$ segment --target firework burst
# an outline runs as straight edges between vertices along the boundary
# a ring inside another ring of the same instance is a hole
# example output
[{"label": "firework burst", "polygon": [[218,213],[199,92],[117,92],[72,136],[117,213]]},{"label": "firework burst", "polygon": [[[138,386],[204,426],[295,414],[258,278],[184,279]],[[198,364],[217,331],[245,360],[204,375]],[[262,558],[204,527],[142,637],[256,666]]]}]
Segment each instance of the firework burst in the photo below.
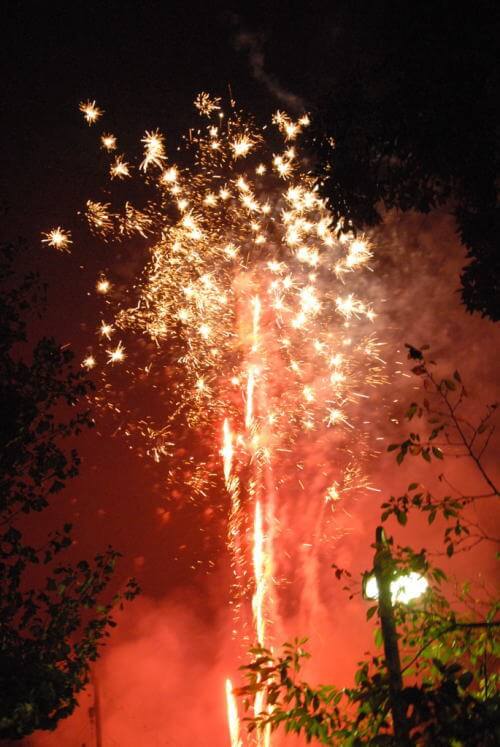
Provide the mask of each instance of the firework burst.
[{"label": "firework burst", "polygon": [[[169,370],[171,385],[163,391],[163,410],[159,419],[141,417],[135,425],[147,440],[149,453],[156,459],[169,457],[169,478],[182,480],[193,495],[210,495],[211,486],[223,480],[229,499],[227,538],[234,564],[233,604],[243,644],[256,639],[264,646],[272,640],[278,572],[274,549],[286,522],[280,508],[285,494],[303,487],[305,455],[312,453],[309,444],[329,443],[328,459],[317,450],[314,467],[323,477],[319,498],[316,494],[317,526],[335,512],[345,493],[366,485],[360,465],[365,443],[359,413],[360,397],[384,379],[383,364],[373,328],[375,310],[355,292],[356,277],[369,263],[373,252],[367,241],[350,233],[341,216],[332,214],[301,157],[298,142],[310,119],[305,115],[295,121],[282,111],[273,116],[274,131],[261,130],[237,111],[225,117],[219,100],[202,93],[194,104],[207,123],[184,140],[179,162],[169,159],[164,136],[157,130],[146,132],[142,140],[145,152],[133,170],[152,192],[146,207],[137,208],[129,200],[115,210],[111,204],[88,200],[86,214],[90,230],[107,242],[138,236],[149,241],[149,256],[141,282],[134,286],[134,303],[117,309],[112,325],[103,321],[99,331],[107,364],[122,364],[127,356],[122,341],[108,348],[112,333],[145,339],[151,356],[141,373],[151,378],[156,370]],[[190,433],[204,443],[208,459],[193,467],[194,457],[187,449],[184,465],[178,465],[178,446],[188,441]],[[242,745],[230,682],[226,687],[233,745]],[[132,165],[117,155],[109,166],[110,179],[131,177]],[[97,108],[87,102],[82,110],[89,124]],[[105,294],[111,285],[103,275],[96,289]],[[270,744],[270,734],[257,736],[258,744]],[[94,356],[88,356],[82,365],[95,366]],[[259,700],[256,711],[268,707]],[[313,540],[325,533],[320,527]]]},{"label": "firework burst", "polygon": [[97,105],[95,101],[88,100],[84,102],[80,102],[79,109],[83,114],[85,119],[89,126],[93,125],[104,113]]},{"label": "firework burst", "polygon": [[70,232],[59,227],[58,227],[46,233],[41,234],[46,238],[42,238],[42,243],[45,243],[59,251],[64,252],[70,252],[69,246],[72,242]]}]

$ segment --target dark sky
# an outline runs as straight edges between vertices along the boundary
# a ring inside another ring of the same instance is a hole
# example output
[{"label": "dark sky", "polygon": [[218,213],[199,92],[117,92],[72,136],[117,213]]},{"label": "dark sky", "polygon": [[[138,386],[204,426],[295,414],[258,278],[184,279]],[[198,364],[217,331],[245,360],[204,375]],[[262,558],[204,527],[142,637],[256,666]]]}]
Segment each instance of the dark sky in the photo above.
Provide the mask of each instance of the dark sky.
[{"label": "dark sky", "polygon": [[[40,223],[61,213],[61,207],[78,200],[79,192],[92,177],[92,165],[87,162],[77,103],[85,98],[96,99],[107,112],[106,126],[112,129],[126,122],[130,140],[146,128],[160,125],[167,133],[182,132],[189,121],[192,99],[201,89],[225,96],[229,85],[239,105],[258,112],[262,120],[283,101],[278,98],[281,93],[297,95],[310,107],[333,86],[338,93],[350,85],[353,75],[363,82],[363,70],[374,91],[388,79],[396,83],[401,61],[404,57],[404,73],[425,91],[435,77],[449,79],[452,92],[466,82],[468,69],[481,70],[495,59],[495,28],[499,18],[490,0],[481,0],[469,11],[453,8],[444,0],[416,5],[399,0],[317,2],[264,3],[216,3],[149,2],[9,2],[3,14],[1,55],[3,66],[0,100],[3,136],[0,148],[2,166],[0,193],[10,207],[10,230],[30,236],[38,232]],[[78,174],[78,180],[68,183],[67,173]]]},{"label": "dark sky", "polygon": [[[246,93],[251,86],[245,59],[234,51],[231,41],[232,30],[225,14],[204,10],[197,12],[186,3],[21,3],[10,3],[5,13],[2,52],[5,62],[2,89],[2,125],[5,135],[2,140],[2,178],[8,202],[13,212],[20,214],[24,232],[37,229],[36,222],[51,209],[60,214],[61,203],[77,196],[82,180],[90,176],[81,147],[81,119],[77,109],[79,101],[89,97],[100,101],[109,114],[107,126],[126,122],[137,134],[147,127],[158,126],[179,131],[185,123],[185,115],[196,92],[215,89],[225,91],[229,82]],[[68,182],[67,173],[78,169],[78,184]]]}]

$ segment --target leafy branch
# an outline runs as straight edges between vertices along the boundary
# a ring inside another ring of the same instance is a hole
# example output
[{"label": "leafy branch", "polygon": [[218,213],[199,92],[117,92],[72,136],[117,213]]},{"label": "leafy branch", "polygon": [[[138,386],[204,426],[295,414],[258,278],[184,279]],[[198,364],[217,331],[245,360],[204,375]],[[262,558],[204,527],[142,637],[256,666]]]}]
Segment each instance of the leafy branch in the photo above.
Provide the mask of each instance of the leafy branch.
[{"label": "leafy branch", "polygon": [[442,461],[449,452],[454,456],[463,456],[471,460],[486,488],[473,494],[465,493],[454,485],[445,474],[439,474],[439,480],[451,490],[451,494],[436,496],[419,483],[411,483],[404,494],[398,497],[392,496],[382,506],[382,522],[393,515],[401,525],[405,526],[410,511],[419,511],[427,515],[428,524],[432,524],[438,515],[452,526],[445,527],[443,536],[448,556],[453,555],[457,548],[467,551],[483,540],[499,543],[500,539],[487,533],[465,510],[480,501],[500,498],[499,489],[485,467],[484,457],[497,426],[492,422],[497,412],[497,403],[487,405],[485,413],[474,423],[462,413],[464,403],[468,395],[458,370],[452,376],[439,379],[432,370],[436,363],[425,356],[426,345],[419,349],[407,344],[409,360],[416,362],[411,371],[422,380],[424,392],[422,401],[413,401],[405,414],[408,423],[415,418],[423,420],[427,427],[425,435],[413,430],[402,442],[391,444],[387,450],[396,452],[396,462],[401,465],[407,456],[422,457],[428,464],[435,460]]}]

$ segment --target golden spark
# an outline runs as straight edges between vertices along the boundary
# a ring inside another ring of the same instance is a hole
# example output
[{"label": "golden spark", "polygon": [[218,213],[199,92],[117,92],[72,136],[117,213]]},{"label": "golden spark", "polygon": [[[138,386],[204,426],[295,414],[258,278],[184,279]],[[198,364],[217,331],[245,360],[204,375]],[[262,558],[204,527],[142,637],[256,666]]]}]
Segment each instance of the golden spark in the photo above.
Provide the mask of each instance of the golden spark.
[{"label": "golden spark", "polygon": [[164,136],[157,130],[151,132],[147,131],[141,141],[144,145],[144,159],[140,166],[140,170],[147,171],[148,167],[152,164],[162,169],[163,162],[166,160],[166,153],[165,151]]},{"label": "golden spark", "polygon": [[88,100],[85,102],[81,102],[79,105],[79,109],[84,115],[85,119],[89,125],[93,124],[102,116],[104,112],[97,106],[95,100],[93,101]]},{"label": "golden spark", "polygon": [[89,370],[93,369],[96,365],[96,360],[93,355],[89,355],[85,358],[84,358],[81,365],[88,370]]},{"label": "golden spark", "polygon": [[98,293],[103,294],[107,294],[111,288],[111,284],[109,280],[104,277],[102,277],[97,281],[96,285],[96,289]]},{"label": "golden spark", "polygon": [[45,243],[59,251],[63,251],[70,252],[69,245],[72,243],[70,231],[65,230],[60,227],[58,227],[46,233],[41,234],[46,237],[42,239],[42,243]]},{"label": "golden spark", "polygon": [[113,325],[107,323],[103,320],[99,329],[99,332],[101,336],[107,338],[105,339],[110,340],[112,333],[113,335],[114,329]]},{"label": "golden spark", "polygon": [[130,168],[129,163],[127,163],[122,155],[118,155],[113,162],[110,167],[110,174],[112,179],[118,178],[123,179],[130,176]]},{"label": "golden spark", "polygon": [[213,112],[221,110],[220,104],[221,100],[220,97],[211,97],[207,92],[201,92],[196,98],[194,104],[197,109],[201,115],[210,116]]},{"label": "golden spark", "polygon": [[106,350],[108,357],[107,363],[113,363],[122,362],[126,356],[121,340],[114,349],[110,349]]},{"label": "golden spark", "polygon": [[102,148],[108,151],[116,150],[117,142],[116,137],[112,134],[108,134],[106,133],[101,136],[101,140]]}]

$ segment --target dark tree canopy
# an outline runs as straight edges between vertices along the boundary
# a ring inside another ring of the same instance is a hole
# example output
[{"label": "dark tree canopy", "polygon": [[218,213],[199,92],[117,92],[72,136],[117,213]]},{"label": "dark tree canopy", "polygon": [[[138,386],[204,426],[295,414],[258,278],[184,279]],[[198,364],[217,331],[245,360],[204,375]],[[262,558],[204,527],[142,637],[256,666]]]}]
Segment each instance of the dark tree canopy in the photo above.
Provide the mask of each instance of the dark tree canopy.
[{"label": "dark tree canopy", "polygon": [[[66,441],[93,424],[84,399],[93,386],[83,373],[72,366],[73,354],[49,338],[43,338],[33,345],[28,345],[26,319],[30,311],[38,312],[44,293],[36,275],[29,275],[18,284],[12,272],[12,259],[22,248],[3,244],[0,250],[0,498],[0,732],[0,739],[19,739],[38,729],[54,729],[60,719],[70,715],[77,704],[76,696],[88,681],[90,663],[98,658],[100,647],[113,624],[112,609],[122,598],[120,594],[102,602],[103,593],[110,582],[119,553],[109,547],[90,562],[82,560],[73,565],[64,560],[64,552],[72,545],[71,524],[57,528],[41,541],[31,538],[33,525],[30,516],[45,509],[78,471],[79,459],[75,449],[68,449]],[[132,599],[137,590],[135,582],[130,580],[122,597]]]},{"label": "dark tree canopy", "polygon": [[[316,157],[316,172],[324,181],[324,191],[338,215],[345,216],[357,230],[377,224],[386,208],[427,212],[445,204],[456,216],[458,232],[471,260],[462,273],[462,300],[469,311],[476,311],[495,320],[500,319],[500,278],[498,176],[499,13],[497,3],[483,0],[464,6],[444,0],[411,3],[406,0],[340,0],[274,11],[263,3],[252,22],[253,28],[262,30],[256,42],[246,43],[251,52],[258,46],[261,57],[252,56],[252,65],[264,64],[275,94],[280,86],[301,98],[305,107],[313,112],[312,151]],[[282,89],[285,107],[290,103]]]},{"label": "dark tree canopy", "polygon": [[372,3],[353,3],[339,12],[331,46],[338,43],[330,58],[331,72],[317,100],[319,118],[315,143],[320,162],[319,173],[333,176],[324,185],[334,208],[351,220],[356,228],[377,224],[381,218],[381,209],[393,208],[426,212],[447,203],[455,214],[459,234],[471,260],[462,273],[462,299],[469,311],[477,311],[495,320],[500,319],[500,253],[498,249],[500,210],[498,203],[498,23],[493,4],[481,2],[464,11],[447,2],[415,3],[380,1]]}]

